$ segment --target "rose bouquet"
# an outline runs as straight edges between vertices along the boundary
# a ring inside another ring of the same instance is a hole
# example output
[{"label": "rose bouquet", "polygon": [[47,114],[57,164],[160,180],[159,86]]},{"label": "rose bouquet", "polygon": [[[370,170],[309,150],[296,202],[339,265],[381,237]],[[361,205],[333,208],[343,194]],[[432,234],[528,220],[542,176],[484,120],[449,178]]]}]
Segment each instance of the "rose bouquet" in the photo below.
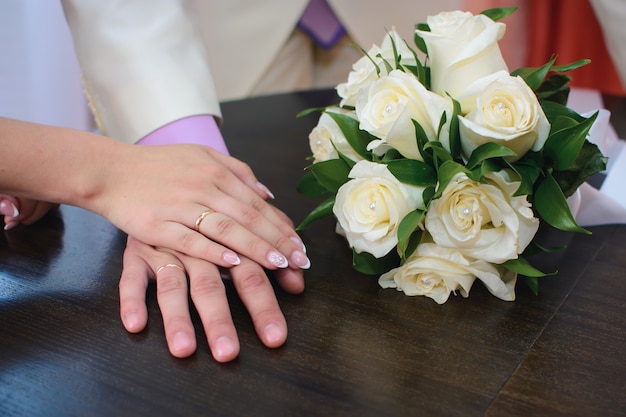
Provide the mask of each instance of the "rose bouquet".
[{"label": "rose bouquet", "polygon": [[312,163],[298,186],[300,193],[324,200],[299,224],[302,229],[313,221],[333,214],[337,220],[337,232],[345,237],[353,252],[353,265],[360,272],[380,276],[379,283],[383,288],[396,288],[408,295],[425,295],[443,304],[452,292],[467,297],[476,278],[494,295],[504,300],[514,300],[517,277],[522,274],[536,293],[538,284],[537,278],[546,275],[526,261],[528,255],[544,249],[534,241],[540,224],[568,231],[587,232],[577,224],[566,201],[588,177],[605,169],[606,159],[586,137],[597,115],[586,118],[566,107],[570,77],[564,73],[588,63],[586,59],[567,65],[555,66],[555,56],[539,68],[522,68],[509,73],[498,46],[506,27],[500,21],[516,8],[489,9],[478,15],[460,11],[443,12],[416,26],[414,49],[393,30],[387,33],[380,46],[373,45],[353,67],[346,82],[337,86],[339,105],[308,110],[301,114],[321,111],[318,124],[309,135]]}]

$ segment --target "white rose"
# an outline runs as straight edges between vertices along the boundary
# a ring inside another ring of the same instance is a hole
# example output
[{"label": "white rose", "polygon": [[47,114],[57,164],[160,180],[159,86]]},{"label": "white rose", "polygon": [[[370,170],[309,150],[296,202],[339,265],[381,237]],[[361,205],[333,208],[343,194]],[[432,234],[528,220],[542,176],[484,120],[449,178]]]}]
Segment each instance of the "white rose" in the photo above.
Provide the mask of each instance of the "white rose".
[{"label": "white rose", "polygon": [[443,12],[438,15],[428,17],[427,22],[431,31],[416,31],[424,40],[427,47],[431,71],[431,90],[440,94],[448,93],[455,98],[468,85],[474,80],[498,71],[508,69],[497,44],[504,34],[506,26],[502,23],[497,23],[483,15],[473,15],[468,12],[455,11],[453,12]]},{"label": "white rose", "polygon": [[543,148],[550,131],[550,125],[534,93],[521,77],[514,77],[503,71],[499,72],[483,78],[472,84],[461,96],[462,105],[471,110],[465,117],[459,116],[459,127],[462,149],[464,155],[467,159],[473,150],[484,143],[494,142],[513,150],[518,155],[506,158],[512,163],[524,156],[529,150],[538,151]]},{"label": "white rose", "polygon": [[388,169],[386,165],[363,160],[356,163],[349,175],[352,179],[341,186],[337,193],[333,211],[348,242],[357,252],[367,252],[378,258],[382,257],[391,251],[398,243],[397,230],[400,222],[405,215],[418,208],[425,208],[422,196],[424,188],[400,183]]},{"label": "white rose", "polygon": [[[366,87],[372,82],[379,78],[376,69],[376,68],[368,56],[363,56],[352,66],[352,70],[348,75],[348,79],[346,83],[339,84],[336,88],[338,96],[342,99],[340,102],[340,106],[349,106],[354,107],[356,104],[356,98],[360,89]],[[374,44],[367,53],[372,59],[376,60],[375,56],[380,52],[380,48]]]},{"label": "white rose", "polygon": [[511,181],[505,171],[486,173],[487,183],[481,183],[471,180],[463,173],[456,174],[444,190],[441,197],[432,201],[426,215],[425,226],[436,243],[444,247],[457,249],[466,256],[497,264],[501,264],[508,260],[517,258],[532,240],[539,226],[539,221],[534,215],[526,196],[513,197],[520,183]]},{"label": "white rose", "polygon": [[405,158],[423,160],[417,146],[415,131],[414,120],[419,123],[430,141],[437,140],[437,133],[442,115],[446,113],[446,123],[441,132],[442,143],[449,151],[449,128],[452,112],[452,101],[447,97],[443,97],[429,91],[412,74],[394,70],[387,76],[382,77],[370,84],[369,88],[360,90],[357,100],[356,111],[361,129],[365,130],[380,139],[370,142],[367,148],[380,155],[390,147],[396,148]]},{"label": "white rose", "polygon": [[[338,158],[337,150],[353,161],[357,161],[363,158],[351,147],[342,131],[334,120],[330,115],[323,113],[320,117],[318,123],[309,135],[309,143],[315,162],[319,162]],[[335,107],[327,109],[326,112],[330,112],[346,114],[354,118],[356,117],[353,112],[349,112]]]},{"label": "white rose", "polygon": [[471,288],[476,278],[480,279],[492,294],[504,300],[510,301],[515,299],[514,289],[516,275],[504,274],[505,282],[501,276],[501,271],[493,265],[483,260],[468,259],[455,249],[445,248],[432,243],[421,243],[403,265],[384,274],[379,279],[379,285],[384,288],[396,288],[409,296],[421,295],[429,297],[439,304],[446,302],[449,297],[450,293],[458,291],[464,297],[468,297]]},{"label": "white rose", "polygon": [[[393,29],[385,35],[381,47],[375,45],[367,52],[368,56],[364,56],[357,61],[353,66],[346,83],[339,84],[336,89],[338,94],[342,99],[339,106],[348,106],[355,107],[357,95],[360,89],[366,87],[381,75],[388,75],[387,66],[384,64],[383,59],[387,61],[393,67],[395,64],[392,39],[396,46],[396,50],[400,57],[400,63],[403,65],[416,66],[415,56],[406,43],[394,29]],[[376,72],[376,67],[372,61],[376,63],[380,71],[378,76]]]}]

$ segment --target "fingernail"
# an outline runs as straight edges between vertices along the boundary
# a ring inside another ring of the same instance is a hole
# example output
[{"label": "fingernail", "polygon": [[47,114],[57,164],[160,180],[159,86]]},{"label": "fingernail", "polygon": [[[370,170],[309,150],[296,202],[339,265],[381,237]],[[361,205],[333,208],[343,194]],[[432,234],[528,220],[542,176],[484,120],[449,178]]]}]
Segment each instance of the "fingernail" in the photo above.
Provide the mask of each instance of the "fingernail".
[{"label": "fingernail", "polygon": [[305,253],[307,252],[306,246],[305,246],[303,242],[300,238],[295,236],[291,236],[290,239],[295,243],[300,246]]},{"label": "fingernail", "polygon": [[240,257],[239,259],[238,255],[233,252],[225,252],[223,256],[223,260],[228,263],[232,265],[239,265],[241,262]]},{"label": "fingernail", "polygon": [[262,191],[271,199],[275,199],[275,198],[274,194],[270,191],[268,187],[267,187],[263,184],[259,182],[257,182],[257,188],[258,188]]},{"label": "fingernail", "polygon": [[172,350],[175,352],[183,352],[187,350],[191,345],[191,341],[187,334],[183,332],[179,332],[175,334],[172,344]]},{"label": "fingernail", "polygon": [[233,341],[228,337],[222,336],[215,341],[214,351],[214,355],[218,358],[228,357],[232,355],[235,350],[235,345]]},{"label": "fingernail", "polygon": [[17,207],[11,202],[7,200],[3,200],[1,201],[0,202],[0,214],[4,215],[5,216],[15,217],[19,216],[20,213]]},{"label": "fingernail", "polygon": [[139,322],[138,315],[135,313],[130,313],[125,316],[124,321],[128,330],[132,331],[136,331],[139,326]]},{"label": "fingernail", "polygon": [[16,227],[19,223],[20,222],[14,221],[10,222],[9,222],[4,226],[4,230],[7,231],[12,229]]},{"label": "fingernail", "polygon": [[284,335],[283,336],[283,332],[277,324],[271,323],[265,327],[263,332],[266,340],[269,344],[273,344],[282,340]]},{"label": "fingernail", "polygon": [[300,251],[294,251],[291,257],[292,262],[297,266],[302,269],[309,269],[311,265],[310,261],[306,255],[306,254]]},{"label": "fingernail", "polygon": [[273,251],[268,254],[268,258],[267,259],[274,265],[280,268],[287,268],[288,266],[288,262],[285,256],[284,256],[278,252],[274,251]]}]

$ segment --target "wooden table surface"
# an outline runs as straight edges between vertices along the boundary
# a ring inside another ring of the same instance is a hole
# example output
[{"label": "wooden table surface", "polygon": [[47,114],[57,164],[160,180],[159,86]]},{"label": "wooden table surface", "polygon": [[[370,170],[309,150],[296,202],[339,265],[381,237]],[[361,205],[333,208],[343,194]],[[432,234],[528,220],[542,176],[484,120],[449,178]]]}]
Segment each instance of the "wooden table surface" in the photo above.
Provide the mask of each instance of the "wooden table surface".
[{"label": "wooden table surface", "polygon": [[[226,365],[213,361],[197,318],[198,352],[188,359],[175,359],[168,353],[153,285],[147,295],[150,316],[147,330],[137,335],[128,334],[120,324],[117,286],[126,237],[101,218],[77,208],[65,207],[36,224],[0,234],[0,416],[383,416],[621,416],[626,415],[626,225],[594,227],[592,236],[555,233],[545,236],[548,241],[567,244],[567,250],[532,261],[543,270],[559,270],[557,275],[542,280],[539,297],[519,285],[517,302],[501,302],[477,283],[468,298],[452,297],[444,306],[422,297],[407,297],[398,291],[380,289],[375,278],[353,272],[347,243],[335,234],[333,220],[327,219],[302,232],[313,266],[306,274],[306,292],[298,297],[276,290],[291,332],[284,348],[266,349],[257,338],[249,317],[230,285],[227,290],[242,345],[240,358]],[[316,203],[294,191],[309,153],[307,136],[317,117],[294,118],[304,108],[336,102],[332,90],[252,99],[224,104],[224,132],[233,155],[250,163],[259,178],[278,196],[274,203],[298,222]]]}]

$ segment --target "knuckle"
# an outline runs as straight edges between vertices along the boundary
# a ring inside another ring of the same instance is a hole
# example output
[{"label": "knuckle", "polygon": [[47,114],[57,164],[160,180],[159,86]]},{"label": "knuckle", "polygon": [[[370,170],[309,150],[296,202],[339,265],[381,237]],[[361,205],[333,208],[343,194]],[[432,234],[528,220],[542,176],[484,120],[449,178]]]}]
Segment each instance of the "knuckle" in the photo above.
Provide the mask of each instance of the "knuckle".
[{"label": "knuckle", "polygon": [[190,281],[191,292],[192,298],[209,296],[225,294],[225,288],[221,280],[213,278],[208,274],[201,274],[196,276],[192,279]]},{"label": "knuckle", "polygon": [[259,209],[255,207],[251,207],[253,208],[248,208],[244,209],[243,214],[243,224],[247,226],[252,226],[257,224],[261,221],[262,217],[262,216]]},{"label": "knuckle", "polygon": [[170,294],[172,293],[186,291],[186,280],[181,278],[174,275],[164,274],[158,278],[157,283],[157,295],[158,297]]},{"label": "knuckle", "polygon": [[179,238],[180,247],[182,248],[182,252],[189,253],[191,253],[191,249],[192,249],[196,241],[196,236],[194,233],[188,232],[184,232]]},{"label": "knuckle", "polygon": [[227,236],[232,233],[236,226],[236,222],[232,219],[227,217],[218,221],[218,222],[215,227],[216,229],[217,234],[222,237]]},{"label": "knuckle", "polygon": [[235,282],[240,291],[249,292],[247,291],[253,292],[264,287],[268,282],[267,278],[262,271],[249,269],[241,273],[235,280]]}]

